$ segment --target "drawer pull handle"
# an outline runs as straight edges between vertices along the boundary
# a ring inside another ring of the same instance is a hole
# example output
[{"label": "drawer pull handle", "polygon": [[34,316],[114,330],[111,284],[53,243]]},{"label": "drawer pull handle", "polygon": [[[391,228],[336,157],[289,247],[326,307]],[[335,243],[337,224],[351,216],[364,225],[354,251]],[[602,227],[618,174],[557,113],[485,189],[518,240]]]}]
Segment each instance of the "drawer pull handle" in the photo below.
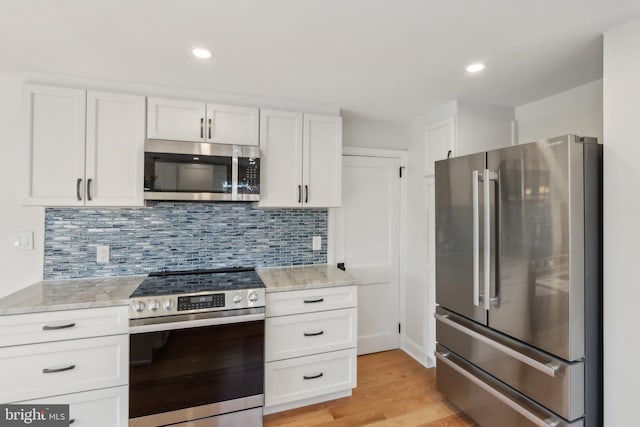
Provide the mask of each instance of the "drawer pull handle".
[{"label": "drawer pull handle", "polygon": [[60,325],[44,325],[42,329],[46,331],[50,330],[54,330],[65,329],[75,327],[75,322],[73,322],[69,323]]},{"label": "drawer pull handle", "polygon": [[323,335],[324,333],[324,331],[321,331],[312,333],[306,333],[305,331],[304,335],[305,337],[309,337]]},{"label": "drawer pull handle", "polygon": [[73,364],[71,365],[60,368],[44,368],[42,371],[43,374],[55,373],[67,371],[72,370],[76,367]]},{"label": "drawer pull handle", "polygon": [[304,300],[305,305],[306,304],[311,303],[319,303],[324,301],[324,298],[317,298],[319,299],[309,300]]},{"label": "drawer pull handle", "polygon": [[319,378],[323,377],[323,373],[319,373],[319,374],[312,376],[303,376],[303,379],[306,380],[310,380]]}]

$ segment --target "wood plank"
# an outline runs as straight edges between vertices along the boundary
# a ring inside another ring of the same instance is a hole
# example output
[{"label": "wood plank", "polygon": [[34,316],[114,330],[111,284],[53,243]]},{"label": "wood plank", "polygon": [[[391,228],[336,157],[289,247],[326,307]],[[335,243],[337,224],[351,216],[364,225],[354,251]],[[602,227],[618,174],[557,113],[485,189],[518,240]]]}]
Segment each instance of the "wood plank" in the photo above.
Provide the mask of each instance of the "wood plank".
[{"label": "wood plank", "polygon": [[266,416],[264,420],[264,427],[357,427],[361,426],[444,427],[469,427],[477,425],[446,401],[436,388],[435,381],[435,370],[425,368],[405,353],[399,350],[365,355],[358,357],[358,386],[351,397],[344,398]]}]

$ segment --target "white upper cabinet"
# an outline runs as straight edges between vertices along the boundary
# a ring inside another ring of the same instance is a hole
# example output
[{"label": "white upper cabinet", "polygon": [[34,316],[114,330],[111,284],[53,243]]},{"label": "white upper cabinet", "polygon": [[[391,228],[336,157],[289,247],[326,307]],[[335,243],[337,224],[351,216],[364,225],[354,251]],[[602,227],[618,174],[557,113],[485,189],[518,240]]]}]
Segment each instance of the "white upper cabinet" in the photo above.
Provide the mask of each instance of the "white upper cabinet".
[{"label": "white upper cabinet", "polygon": [[434,166],[436,161],[445,159],[455,155],[456,130],[455,125],[455,116],[451,116],[442,120],[429,124],[426,129],[426,162],[425,175],[429,176],[434,174]]},{"label": "white upper cabinet", "polygon": [[28,204],[50,206],[142,206],[145,107],[144,96],[138,96],[31,85],[25,85],[25,92],[27,111],[28,139],[30,146],[30,174]]},{"label": "white upper cabinet", "polygon": [[148,107],[147,136],[150,139],[179,140],[184,141],[205,142],[205,130],[206,106],[203,102],[147,97]]},{"label": "white upper cabinet", "polygon": [[341,176],[342,168],[341,164],[342,156],[342,124],[341,117],[337,117],[305,114],[303,124],[303,163],[304,205],[310,207],[339,207],[341,203],[341,191],[342,183]]},{"label": "white upper cabinet", "polygon": [[267,207],[297,207],[301,205],[302,199],[302,132],[303,114],[268,110],[261,110],[260,130],[261,164],[261,189],[260,206]]},{"label": "white upper cabinet", "polygon": [[341,178],[342,130],[340,117],[315,115],[268,110],[261,110],[260,117],[261,175],[261,194],[260,207],[335,207],[341,205]]},{"label": "white upper cabinet", "polygon": [[213,143],[248,145],[259,146],[259,109],[255,108],[242,107],[213,104],[206,104],[207,122],[207,127],[206,131],[207,141]]},{"label": "white upper cabinet", "polygon": [[29,182],[28,197],[29,203],[44,205],[54,205],[65,206],[82,204],[85,168],[85,91],[81,90],[30,85],[25,87],[25,106],[27,110],[27,136],[30,147]]},{"label": "white upper cabinet", "polygon": [[87,96],[86,178],[87,184],[86,205],[107,206],[141,206],[143,202],[143,171],[144,157],[145,97],[138,96],[88,91]]},{"label": "white upper cabinet", "polygon": [[156,139],[246,145],[259,145],[259,110],[254,108],[222,105],[193,101],[148,97],[147,138]]}]

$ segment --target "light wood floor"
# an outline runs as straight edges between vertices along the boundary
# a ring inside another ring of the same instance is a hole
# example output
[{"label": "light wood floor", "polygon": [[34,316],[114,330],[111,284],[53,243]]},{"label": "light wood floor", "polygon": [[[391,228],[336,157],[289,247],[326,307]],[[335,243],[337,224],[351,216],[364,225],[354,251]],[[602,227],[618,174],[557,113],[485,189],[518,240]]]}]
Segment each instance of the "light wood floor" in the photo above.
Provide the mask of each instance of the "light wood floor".
[{"label": "light wood floor", "polygon": [[458,427],[477,426],[473,422],[444,400],[443,396],[435,388],[435,369],[426,369],[402,351],[396,350],[362,356],[358,357],[358,384],[351,397],[344,398],[266,416],[264,420],[264,427],[352,427],[361,426],[444,427]]}]

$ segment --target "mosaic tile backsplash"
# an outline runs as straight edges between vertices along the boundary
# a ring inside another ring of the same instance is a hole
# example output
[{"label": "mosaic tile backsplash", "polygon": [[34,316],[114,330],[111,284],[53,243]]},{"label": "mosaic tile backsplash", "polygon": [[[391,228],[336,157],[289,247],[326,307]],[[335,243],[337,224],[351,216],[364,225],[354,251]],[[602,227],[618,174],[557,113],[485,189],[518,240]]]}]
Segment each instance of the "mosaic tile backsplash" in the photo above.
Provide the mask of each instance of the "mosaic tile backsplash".
[{"label": "mosaic tile backsplash", "polygon": [[[213,203],[157,202],[145,208],[89,209],[61,208],[48,208],[45,212],[45,238],[44,279],[58,279],[141,274],[162,270],[182,270],[245,266],[282,266],[327,263],[327,209],[259,209],[252,203]],[[110,263],[96,263],[96,245],[110,245]],[[322,251],[312,251],[312,239],[314,235],[322,236]]]}]

